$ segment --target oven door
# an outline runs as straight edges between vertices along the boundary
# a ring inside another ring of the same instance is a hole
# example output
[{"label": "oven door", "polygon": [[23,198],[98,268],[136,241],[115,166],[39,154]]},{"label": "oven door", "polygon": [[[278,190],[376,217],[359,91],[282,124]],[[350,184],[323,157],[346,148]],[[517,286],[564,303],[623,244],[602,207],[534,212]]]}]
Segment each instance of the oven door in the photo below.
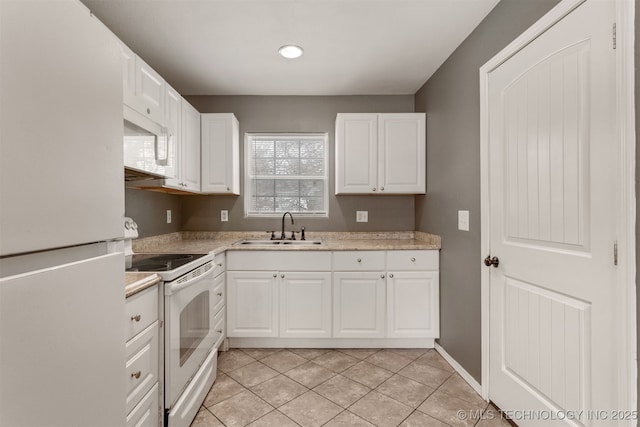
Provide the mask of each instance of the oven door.
[{"label": "oven door", "polygon": [[170,409],[180,395],[214,346],[216,336],[214,328],[214,316],[212,311],[215,302],[214,293],[214,262],[209,262],[173,281],[165,283],[165,377],[165,407]]}]

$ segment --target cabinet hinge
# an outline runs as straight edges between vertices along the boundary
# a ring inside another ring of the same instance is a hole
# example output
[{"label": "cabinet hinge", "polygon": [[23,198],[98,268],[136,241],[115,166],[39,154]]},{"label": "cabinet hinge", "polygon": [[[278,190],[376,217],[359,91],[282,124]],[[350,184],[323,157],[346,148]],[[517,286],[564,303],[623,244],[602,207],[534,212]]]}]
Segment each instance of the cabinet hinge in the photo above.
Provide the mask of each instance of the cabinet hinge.
[{"label": "cabinet hinge", "polygon": [[614,266],[617,266],[618,264],[618,242],[616,241],[614,241]]},{"label": "cabinet hinge", "polygon": [[613,49],[615,50],[617,46],[617,32],[616,23],[613,23],[612,30],[612,39]]}]

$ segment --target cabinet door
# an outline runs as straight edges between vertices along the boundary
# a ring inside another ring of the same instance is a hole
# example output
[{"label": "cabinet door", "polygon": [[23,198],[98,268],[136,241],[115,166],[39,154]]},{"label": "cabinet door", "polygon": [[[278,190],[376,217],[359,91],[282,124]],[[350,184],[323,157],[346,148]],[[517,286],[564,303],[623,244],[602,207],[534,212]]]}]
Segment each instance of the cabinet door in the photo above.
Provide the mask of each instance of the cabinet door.
[{"label": "cabinet door", "polygon": [[136,99],[140,101],[133,108],[149,117],[154,121],[162,125],[165,125],[164,110],[165,82],[160,75],[156,72],[137,55],[135,58],[135,91]]},{"label": "cabinet door", "polygon": [[335,167],[336,173],[336,194],[377,193],[377,165],[378,161],[377,140],[377,114],[341,114],[337,114],[335,135],[336,153]]},{"label": "cabinet door", "polygon": [[201,115],[202,127],[202,185],[201,192],[206,193],[233,194],[239,195],[239,123],[235,116],[230,113],[205,114]]},{"label": "cabinet door", "polygon": [[163,175],[168,176],[166,183],[172,186],[176,186],[178,181],[179,171],[179,163],[180,159],[178,154],[181,126],[181,103],[182,97],[177,91],[168,85],[165,85],[166,90],[165,95],[165,122],[167,129],[167,147],[168,151],[166,164],[159,166],[162,170]]},{"label": "cabinet door", "polygon": [[331,337],[331,272],[285,272],[280,274],[280,337],[295,337],[302,338]]},{"label": "cabinet door", "polygon": [[274,272],[260,272],[228,271],[227,276],[227,336],[232,337],[278,337],[278,306],[279,302],[278,295],[278,274]]},{"label": "cabinet door", "polygon": [[408,194],[425,193],[426,187],[426,150],[425,113],[397,113],[395,114],[378,114],[378,173],[379,191],[383,193],[403,193]]},{"label": "cabinet door", "polygon": [[387,279],[387,337],[394,338],[439,338],[439,272],[389,272]]},{"label": "cabinet door", "polygon": [[131,106],[135,105],[135,53],[123,43],[119,42],[121,50],[123,86],[123,100],[124,104]]},{"label": "cabinet door", "polygon": [[196,192],[200,192],[200,173],[201,169],[200,158],[200,113],[184,99],[182,99],[182,137],[183,149],[182,151],[183,159],[181,163],[183,188],[188,191]]},{"label": "cabinet door", "polygon": [[385,274],[381,272],[335,272],[333,276],[333,337],[367,338],[384,338],[385,310]]}]

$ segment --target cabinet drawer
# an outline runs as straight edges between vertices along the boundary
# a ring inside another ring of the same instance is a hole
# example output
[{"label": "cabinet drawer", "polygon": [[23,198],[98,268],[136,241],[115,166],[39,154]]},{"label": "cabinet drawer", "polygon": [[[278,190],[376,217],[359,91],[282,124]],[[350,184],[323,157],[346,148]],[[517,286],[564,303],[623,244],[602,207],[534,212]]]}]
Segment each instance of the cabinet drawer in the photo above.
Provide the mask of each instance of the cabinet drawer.
[{"label": "cabinet drawer", "polygon": [[125,335],[127,341],[146,328],[158,319],[158,289],[155,285],[148,289],[132,296],[126,300],[125,309]]},{"label": "cabinet drawer", "polygon": [[156,383],[151,390],[147,393],[139,404],[130,412],[126,418],[126,427],[157,427],[159,424],[159,407],[158,386]]},{"label": "cabinet drawer", "polygon": [[333,252],[333,271],[385,271],[385,251],[345,251],[343,252]]},{"label": "cabinet drawer", "polygon": [[214,276],[216,276],[226,271],[226,255],[223,251],[223,253],[217,254],[215,255],[215,259]]},{"label": "cabinet drawer", "polygon": [[387,271],[404,270],[428,270],[437,271],[439,268],[439,251],[435,250],[399,250],[395,251],[387,251]]},{"label": "cabinet drawer", "polygon": [[226,318],[224,308],[215,316],[214,322],[215,340],[214,348],[219,348],[226,336],[226,324],[225,320]]},{"label": "cabinet drawer", "polygon": [[242,271],[331,271],[331,253],[328,251],[307,251],[271,250],[269,251],[231,251],[227,253],[226,266],[229,271],[237,270]]},{"label": "cabinet drawer", "polygon": [[214,306],[211,312],[215,314],[219,312],[225,304],[226,293],[225,290],[225,274],[215,277],[213,286],[214,286],[213,293],[214,291]]},{"label": "cabinet drawer", "polygon": [[126,398],[127,412],[131,411],[158,380],[158,353],[159,349],[158,338],[158,320],[141,333],[126,343],[126,355],[127,359],[126,366],[127,396]]}]

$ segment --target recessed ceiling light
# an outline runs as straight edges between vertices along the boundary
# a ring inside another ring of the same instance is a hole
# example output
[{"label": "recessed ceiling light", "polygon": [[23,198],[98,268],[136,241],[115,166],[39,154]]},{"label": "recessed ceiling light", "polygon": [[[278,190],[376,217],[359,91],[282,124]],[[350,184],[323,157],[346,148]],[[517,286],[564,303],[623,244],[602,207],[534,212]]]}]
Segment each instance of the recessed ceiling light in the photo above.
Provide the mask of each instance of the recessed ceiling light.
[{"label": "recessed ceiling light", "polygon": [[281,56],[288,59],[294,59],[300,57],[303,53],[303,49],[300,47],[296,45],[285,45],[281,47],[280,47],[278,51]]}]

